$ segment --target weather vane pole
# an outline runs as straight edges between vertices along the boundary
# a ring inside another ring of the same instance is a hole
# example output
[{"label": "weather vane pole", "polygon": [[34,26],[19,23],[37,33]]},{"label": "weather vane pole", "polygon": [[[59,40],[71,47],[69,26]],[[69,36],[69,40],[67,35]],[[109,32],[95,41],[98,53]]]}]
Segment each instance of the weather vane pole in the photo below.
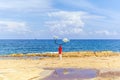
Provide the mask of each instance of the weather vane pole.
[{"label": "weather vane pole", "polygon": [[68,42],[70,41],[66,38],[62,38],[64,39],[62,41],[64,42],[60,43],[57,42],[58,36],[54,36],[55,42],[55,44],[59,45],[58,52],[60,61],[61,59],[62,61],[62,45]]}]

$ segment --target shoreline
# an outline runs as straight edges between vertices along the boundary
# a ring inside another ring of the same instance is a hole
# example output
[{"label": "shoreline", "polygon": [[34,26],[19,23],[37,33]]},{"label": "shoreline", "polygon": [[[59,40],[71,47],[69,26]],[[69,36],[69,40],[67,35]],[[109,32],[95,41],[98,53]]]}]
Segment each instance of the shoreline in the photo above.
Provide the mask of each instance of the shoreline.
[{"label": "shoreline", "polygon": [[[116,56],[120,55],[120,52],[106,51],[96,51],[98,52],[90,51],[77,51],[75,52],[62,52],[62,56],[65,57],[89,57],[94,56],[98,57],[111,56]],[[16,53],[5,55],[0,55],[0,57],[35,57],[33,56],[42,57],[58,57],[58,52],[49,52],[47,53],[25,53],[27,54],[21,53]]]},{"label": "shoreline", "polygon": [[[23,56],[29,56],[31,54],[32,55],[33,54],[37,56],[41,56],[39,54],[43,55],[46,54],[58,54],[58,52],[44,52],[40,53],[15,53],[5,54],[3,55],[3,52],[0,56],[13,56],[16,54],[17,56],[17,54]],[[97,51],[91,51],[88,50],[84,51],[71,51],[63,52],[63,54],[66,53],[111,53],[120,54],[120,52],[116,51],[105,50]]]}]

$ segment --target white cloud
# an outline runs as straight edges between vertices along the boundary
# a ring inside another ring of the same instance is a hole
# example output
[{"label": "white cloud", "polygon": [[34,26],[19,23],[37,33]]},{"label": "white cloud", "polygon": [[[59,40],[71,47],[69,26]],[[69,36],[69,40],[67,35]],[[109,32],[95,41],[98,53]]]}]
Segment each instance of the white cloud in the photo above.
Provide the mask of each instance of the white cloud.
[{"label": "white cloud", "polygon": [[11,10],[16,11],[14,10],[20,11],[18,10],[22,11],[20,10],[24,11],[23,10],[25,11],[34,10],[38,9],[36,10],[41,10],[50,9],[51,7],[51,0],[0,0],[0,10]]},{"label": "white cloud", "polygon": [[[71,34],[73,35],[76,34],[74,35],[78,34],[76,35],[85,34],[88,32],[86,32],[84,27],[86,27],[85,25],[88,20],[93,20],[102,19],[106,18],[104,16],[94,15],[90,14],[86,12],[80,11],[55,11],[57,12],[52,12],[48,13],[48,15],[50,18],[50,20],[45,23],[50,29],[52,33],[62,35],[66,35]],[[87,27],[89,27],[88,25]]]},{"label": "white cloud", "polygon": [[105,30],[101,30],[99,31],[95,31],[95,34],[100,35],[112,36],[113,35],[118,35],[118,33],[114,31],[113,32],[111,31]]},{"label": "white cloud", "polygon": [[17,34],[18,33],[19,34],[23,33],[30,32],[29,28],[28,28],[26,23],[22,22],[10,21],[0,21],[0,32],[12,33],[10,32]]},{"label": "white cloud", "polygon": [[83,31],[84,23],[82,20],[82,15],[85,13],[81,11],[77,12],[62,11],[57,11],[59,12],[52,12],[47,15],[52,19],[51,21],[47,21],[46,23],[47,27],[48,25],[50,29],[53,33],[61,35],[70,34],[79,34]]}]

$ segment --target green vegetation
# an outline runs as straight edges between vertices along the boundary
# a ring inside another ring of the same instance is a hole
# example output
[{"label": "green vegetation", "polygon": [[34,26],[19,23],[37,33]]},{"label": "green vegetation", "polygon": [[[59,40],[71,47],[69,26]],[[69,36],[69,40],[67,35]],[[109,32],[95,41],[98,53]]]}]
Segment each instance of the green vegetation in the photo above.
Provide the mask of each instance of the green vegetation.
[{"label": "green vegetation", "polygon": [[[103,57],[116,56],[120,55],[120,54],[115,52],[109,51],[102,51],[98,52],[88,51],[83,51],[79,52],[63,52],[62,55],[64,57],[89,57],[94,56],[99,57]],[[25,54],[19,53],[21,54],[14,54],[8,55],[14,57],[18,57],[29,56],[27,57],[32,56],[48,57],[56,57],[60,56],[56,53],[46,53],[42,54],[36,53],[38,54],[34,53],[29,54]]]}]

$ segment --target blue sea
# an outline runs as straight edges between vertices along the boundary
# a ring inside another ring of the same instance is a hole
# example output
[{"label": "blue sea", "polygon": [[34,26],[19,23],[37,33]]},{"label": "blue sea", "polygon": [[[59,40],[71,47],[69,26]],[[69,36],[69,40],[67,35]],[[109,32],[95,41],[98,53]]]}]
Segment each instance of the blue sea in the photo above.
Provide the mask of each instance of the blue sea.
[{"label": "blue sea", "polygon": [[[23,54],[30,53],[40,53],[53,52],[57,52],[58,48],[58,45],[54,43],[56,42],[53,40],[34,40],[30,39],[32,40],[0,40],[0,55],[5,55],[14,53],[18,54],[16,53],[25,53]],[[120,40],[69,40],[71,41],[62,45],[63,49],[64,52],[75,51],[105,51],[107,50],[116,52],[120,52]],[[58,40],[57,43],[62,43],[62,41],[60,40]]]}]

